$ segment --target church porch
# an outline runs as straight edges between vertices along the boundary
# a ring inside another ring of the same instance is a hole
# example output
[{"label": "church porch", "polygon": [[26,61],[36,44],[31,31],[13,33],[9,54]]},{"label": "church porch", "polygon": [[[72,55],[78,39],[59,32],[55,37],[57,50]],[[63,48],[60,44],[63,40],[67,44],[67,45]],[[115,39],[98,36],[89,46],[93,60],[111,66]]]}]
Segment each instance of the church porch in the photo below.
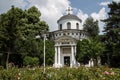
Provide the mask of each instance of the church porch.
[{"label": "church porch", "polygon": [[70,45],[64,46],[66,45],[62,45],[60,46],[55,46],[55,60],[54,67],[58,68],[66,66],[69,67],[75,67],[76,65],[75,54],[76,56],[76,45]]}]

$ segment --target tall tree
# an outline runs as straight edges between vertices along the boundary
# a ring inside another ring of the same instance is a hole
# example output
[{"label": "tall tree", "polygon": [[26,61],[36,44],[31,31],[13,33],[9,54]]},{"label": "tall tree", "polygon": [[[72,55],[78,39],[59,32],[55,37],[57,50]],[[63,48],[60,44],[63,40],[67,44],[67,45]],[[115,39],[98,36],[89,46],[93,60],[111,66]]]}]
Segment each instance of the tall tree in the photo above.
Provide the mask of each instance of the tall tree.
[{"label": "tall tree", "polygon": [[[44,37],[43,35],[48,33],[49,29],[48,30],[48,26],[45,21],[42,21],[39,19],[41,14],[36,7],[32,6],[34,7],[32,7],[25,11],[25,18],[22,19],[21,24],[20,30],[22,31],[22,38],[21,38],[17,41],[18,45],[16,45],[16,48],[18,52],[23,54],[25,57],[25,55],[32,56],[32,57],[35,56],[39,57],[40,61],[40,64],[44,63],[43,62],[43,37]],[[54,46],[53,42],[49,41],[51,40],[46,40],[46,64],[52,64],[54,59],[53,60],[54,52]],[[38,38],[36,38],[36,36],[41,36]]]},{"label": "tall tree", "polygon": [[88,32],[88,36],[92,38],[95,38],[97,35],[98,37],[99,31],[98,21],[94,21],[92,17],[88,17],[90,18],[87,18],[83,26],[83,29]]},{"label": "tall tree", "polygon": [[[19,26],[19,21],[23,15],[21,14],[23,14],[23,10],[19,9],[20,8],[15,8],[13,5],[12,8],[6,13],[0,15],[1,16],[0,19],[1,17],[0,22],[0,41],[1,43],[0,44],[3,44],[1,46],[1,50],[3,53],[7,53],[7,56],[6,65],[8,64],[9,54],[16,52],[15,51],[15,46],[14,48],[15,42],[15,40],[20,37],[20,32],[18,28]],[[8,67],[8,66],[5,67],[9,68]]]},{"label": "tall tree", "polygon": [[105,33],[105,36],[106,50],[107,48],[106,52],[108,56],[108,58],[111,60],[107,62],[111,62],[111,65],[116,66],[120,66],[120,58],[119,60],[120,54],[120,1],[119,3],[113,2],[107,6],[110,8],[110,12],[109,10],[108,15],[109,15],[107,19],[103,21],[106,23],[105,31],[104,29]]},{"label": "tall tree", "polygon": [[39,43],[39,40],[36,40],[36,36],[38,35],[42,37],[43,32],[47,32],[49,30],[48,27],[48,26],[45,21],[41,21],[40,18],[41,14],[39,10],[34,6],[25,11],[24,12],[25,15],[24,16],[21,20],[20,22],[20,26],[19,28],[21,32],[21,38],[17,39],[16,45],[16,49],[19,53],[23,53],[25,55],[36,56],[36,52],[37,53],[41,51],[38,51],[38,47],[37,47],[40,42],[42,42],[41,40],[43,39],[39,38],[41,39]]},{"label": "tall tree", "polygon": [[[19,53],[23,55],[33,56],[37,56],[38,58],[39,54],[43,54],[43,42],[42,38],[44,36],[42,36],[43,32],[47,32],[49,31],[48,27],[49,28],[45,21],[41,21],[40,18],[41,14],[39,10],[34,6],[30,8],[27,10],[23,11],[22,9],[14,7],[13,5],[12,8],[8,11],[5,13],[0,15],[0,48],[2,52],[3,53],[7,53],[8,55],[7,54],[6,66],[8,69],[8,65],[7,67],[9,60],[9,54],[15,53]],[[41,37],[39,40],[36,40],[36,35],[40,35]],[[49,41],[49,45],[47,45],[48,47],[53,45]],[[49,51],[50,47],[48,50],[47,54],[48,53],[52,53],[50,54],[48,55],[50,55],[53,53]],[[54,48],[53,46],[52,48]]]}]

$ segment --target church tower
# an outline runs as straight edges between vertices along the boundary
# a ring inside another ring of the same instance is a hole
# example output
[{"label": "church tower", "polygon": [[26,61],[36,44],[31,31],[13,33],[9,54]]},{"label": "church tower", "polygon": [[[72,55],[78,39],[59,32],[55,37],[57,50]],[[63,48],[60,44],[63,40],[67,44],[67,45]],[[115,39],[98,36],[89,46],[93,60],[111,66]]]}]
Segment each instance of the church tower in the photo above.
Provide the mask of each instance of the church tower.
[{"label": "church tower", "polygon": [[75,67],[77,66],[77,62],[75,58],[76,53],[76,49],[77,41],[79,40],[83,40],[81,39],[87,38],[86,33],[87,32],[83,31],[82,20],[75,15],[74,15],[70,13],[73,10],[69,8],[67,9],[68,13],[67,14],[63,16],[57,21],[58,25],[58,30],[51,32],[51,37],[53,41],[54,39],[55,45],[55,55],[54,62],[53,66],[57,68],[64,67],[64,66]]}]

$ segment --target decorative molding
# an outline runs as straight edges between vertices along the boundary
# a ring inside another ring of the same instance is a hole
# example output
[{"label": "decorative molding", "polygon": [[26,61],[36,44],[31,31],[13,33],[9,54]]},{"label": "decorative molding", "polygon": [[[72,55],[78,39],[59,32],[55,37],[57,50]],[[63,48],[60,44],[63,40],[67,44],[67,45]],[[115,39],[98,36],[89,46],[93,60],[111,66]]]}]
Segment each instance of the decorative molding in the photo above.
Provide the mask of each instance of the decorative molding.
[{"label": "decorative molding", "polygon": [[60,37],[55,40],[55,42],[67,43],[70,42],[68,43],[72,42],[75,42],[76,44],[77,40],[69,36],[63,35],[65,36]]}]

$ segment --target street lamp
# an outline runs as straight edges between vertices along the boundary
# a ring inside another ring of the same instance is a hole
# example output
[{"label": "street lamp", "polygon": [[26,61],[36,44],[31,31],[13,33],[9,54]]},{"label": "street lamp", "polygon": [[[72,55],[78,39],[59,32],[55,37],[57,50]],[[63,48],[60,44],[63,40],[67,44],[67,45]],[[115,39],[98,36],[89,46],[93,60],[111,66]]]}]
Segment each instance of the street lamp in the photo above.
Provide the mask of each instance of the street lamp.
[{"label": "street lamp", "polygon": [[[44,40],[44,54],[43,63],[44,69],[43,73],[45,74],[45,69],[46,71],[45,66],[45,53],[46,55],[45,48],[46,50],[45,44],[46,38],[46,34],[43,34]],[[38,34],[36,37],[37,39],[41,37],[39,36]]]},{"label": "street lamp", "polygon": [[46,34],[42,35],[44,36],[44,72],[42,73],[45,73],[45,49],[46,47],[45,46]]}]

